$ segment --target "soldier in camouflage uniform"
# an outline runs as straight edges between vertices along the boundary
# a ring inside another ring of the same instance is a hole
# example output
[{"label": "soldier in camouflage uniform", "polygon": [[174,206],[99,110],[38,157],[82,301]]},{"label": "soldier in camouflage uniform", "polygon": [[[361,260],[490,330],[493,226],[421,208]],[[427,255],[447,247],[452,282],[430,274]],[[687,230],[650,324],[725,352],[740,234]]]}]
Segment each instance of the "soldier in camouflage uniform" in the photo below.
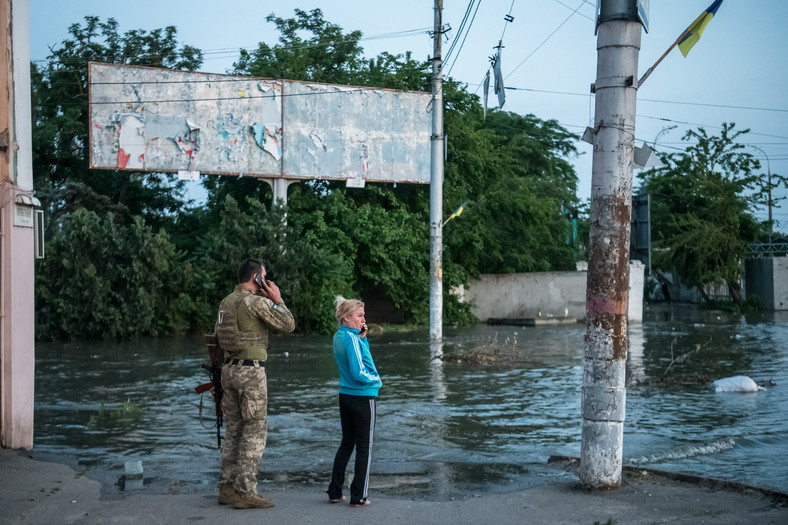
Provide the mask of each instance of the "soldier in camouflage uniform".
[{"label": "soldier in camouflage uniform", "polygon": [[215,330],[225,358],[222,370],[222,388],[224,392],[221,404],[226,428],[222,454],[219,488],[219,504],[230,504],[235,508],[268,508],[274,505],[272,500],[257,493],[257,475],[267,436],[267,384],[265,367],[271,329],[287,332],[294,331],[294,318],[283,302],[279,288],[271,281],[265,280],[266,270],[260,262],[254,259],[246,259],[239,265],[238,282],[233,291],[221,302]]}]

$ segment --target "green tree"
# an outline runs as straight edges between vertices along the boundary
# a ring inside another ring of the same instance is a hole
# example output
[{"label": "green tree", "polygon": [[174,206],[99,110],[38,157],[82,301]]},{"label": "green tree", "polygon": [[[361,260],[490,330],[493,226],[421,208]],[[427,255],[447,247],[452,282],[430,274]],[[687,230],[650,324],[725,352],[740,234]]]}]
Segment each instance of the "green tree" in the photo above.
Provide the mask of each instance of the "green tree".
[{"label": "green tree", "polygon": [[[265,43],[259,43],[257,49],[251,52],[241,48],[239,60],[234,65],[235,72],[249,74],[253,76],[343,84],[351,84],[363,67],[362,48],[358,45],[362,34],[359,30],[344,35],[341,28],[324,20],[321,9],[317,8],[308,12],[295,8],[295,18],[285,19],[271,14],[266,17],[266,21],[274,23],[280,34],[279,44],[272,47]],[[302,34],[310,35],[302,39]]]},{"label": "green tree", "polygon": [[113,213],[100,214],[81,208],[64,218],[60,232],[47,246],[47,257],[40,262],[36,278],[37,303],[36,307],[37,337],[41,339],[118,339],[145,336],[160,336],[183,332],[190,326],[189,314],[193,309],[192,301],[187,291],[191,273],[164,231],[156,233],[137,216],[128,224],[120,224]]},{"label": "green tree", "polygon": [[[269,270],[275,266],[271,264],[271,257],[281,251],[280,240],[283,236],[281,216],[276,217],[265,208],[259,201],[248,198],[249,212],[242,211],[237,201],[231,196],[227,196],[219,213],[219,219],[215,226],[200,236],[200,247],[191,255],[197,272],[195,276],[198,284],[194,292],[199,312],[195,320],[196,325],[205,330],[212,330],[215,320],[216,309],[223,297],[229,293],[237,282],[237,267],[242,260],[251,257],[263,260]],[[284,289],[276,276],[272,274],[273,279]]]},{"label": "green tree", "polygon": [[523,116],[498,111],[489,113],[485,126],[495,133],[496,151],[501,163],[499,176],[485,182],[490,187],[485,201],[487,224],[489,246],[484,251],[483,266],[497,273],[545,271],[557,269],[568,269],[575,261],[574,248],[566,242],[571,235],[571,225],[566,216],[566,210],[577,206],[577,177],[567,157],[577,154],[573,143],[576,137],[565,130],[555,121],[544,121],[532,115]]},{"label": "green tree", "polygon": [[[336,293],[394,306],[406,322],[428,322],[430,201],[428,185],[370,183],[363,189],[347,188],[343,181],[304,181],[290,187],[287,208],[270,208],[271,190],[261,181],[247,177],[207,177],[204,182],[209,196],[205,206],[185,209],[166,175],[88,170],[86,60],[196,69],[201,53],[187,46],[176,51],[174,30],[117,34],[117,23],[88,17],[85,24],[71,26],[71,38],[53,51],[48,67],[33,69],[34,82],[37,191],[49,209],[48,258],[39,265],[37,299],[46,318],[39,328],[49,337],[127,337],[168,333],[188,325],[193,329],[212,329],[219,300],[231,289],[239,261],[249,256],[262,259],[295,315],[299,332],[333,330],[333,300]],[[567,241],[571,232],[566,210],[577,206],[576,176],[567,159],[575,154],[574,137],[554,121],[492,110],[484,120],[478,97],[450,78],[444,82],[445,134],[448,138],[443,209],[447,214],[466,201],[466,212],[444,229],[444,321],[451,324],[470,321],[470,308],[450,292],[480,274],[564,269],[574,262],[576,251]],[[309,12],[295,10],[295,18],[268,17],[282,35],[274,47],[263,43],[250,53],[242,49],[234,73],[298,80],[424,91],[430,90],[430,64],[413,60],[409,54],[364,58],[358,31],[345,32],[324,20],[319,8]],[[128,276],[120,278],[110,274],[113,265],[119,265]],[[153,267],[151,280],[140,277],[148,266]],[[69,311],[72,300],[85,303]]]},{"label": "green tree", "polygon": [[197,325],[205,329],[212,330],[217,305],[237,281],[236,270],[239,262],[248,257],[258,258],[266,264],[268,277],[279,286],[296,320],[300,332],[328,332],[335,324],[333,317],[333,300],[336,294],[347,294],[351,292],[352,267],[345,258],[334,252],[336,246],[346,242],[342,233],[326,224],[321,212],[289,214],[285,222],[285,210],[280,207],[270,210],[256,199],[247,199],[248,212],[242,211],[237,201],[229,194],[225,199],[218,226],[203,236],[203,247],[195,256],[198,278],[205,286],[197,288],[195,299],[198,303]]},{"label": "green tree", "polygon": [[[426,295],[429,286],[427,269],[429,264],[428,233],[429,188],[371,184],[363,191],[347,190],[342,182],[306,181],[291,187],[288,199],[288,225],[301,230],[297,236],[288,236],[285,242],[286,251],[296,251],[296,241],[300,251],[317,248],[323,259],[330,253],[340,270],[324,269],[328,276],[336,274],[341,287],[333,287],[334,293],[357,296],[384,293],[409,321],[423,321],[427,318]],[[307,12],[296,9],[294,18],[284,19],[271,14],[266,19],[275,24],[280,33],[279,42],[274,47],[261,42],[253,52],[241,51],[241,56],[234,66],[235,73],[296,80],[420,90],[429,88],[429,68],[427,63],[414,61],[409,54],[395,55],[384,53],[374,59],[366,59],[359,44],[362,34],[358,31],[343,33],[341,28],[325,21],[320,8]],[[246,210],[254,200],[270,201],[270,189],[256,181],[229,179],[208,181],[209,206],[215,210],[229,194]],[[330,319],[332,297],[327,287],[312,283],[324,291],[317,294],[322,302],[322,315]],[[307,297],[315,294],[302,288]],[[322,323],[315,318],[315,327]]]},{"label": "green tree", "polygon": [[[577,206],[576,191],[577,178],[566,157],[576,154],[573,144],[574,137],[555,122],[494,111],[484,122],[478,97],[467,92],[465,87],[448,78],[444,84],[445,128],[449,151],[444,188],[444,210],[452,210],[467,200],[469,212],[446,230],[443,266],[445,319],[451,323],[469,319],[469,311],[450,291],[483,272],[536,271],[570,267],[575,258],[574,248],[566,242],[572,234],[565,210]],[[427,186],[370,184],[363,191],[346,189],[342,182],[312,181],[292,186],[288,199],[288,217],[320,215],[328,227],[340,233],[332,251],[352,264],[354,293],[366,296],[383,293],[410,322],[426,322],[428,317],[429,267],[429,192]],[[266,19],[276,24],[281,36],[275,47],[262,43],[253,52],[242,51],[234,72],[258,76],[418,90],[430,90],[430,64],[413,61],[410,55],[382,54],[374,59],[363,59],[359,31],[346,33],[324,20],[319,9],[307,13],[296,9],[294,18],[284,19],[271,15]],[[243,205],[247,195],[269,199],[267,187],[243,180],[225,179],[210,181],[211,204],[219,203],[229,193]],[[343,54],[334,56],[341,47]]]},{"label": "green tree", "polygon": [[578,255],[571,243],[571,223],[566,214],[567,209],[579,207],[576,195],[577,177],[567,158],[577,154],[574,144],[575,137],[553,121],[544,121],[532,115],[522,116],[507,112],[491,111],[484,120],[477,97],[446,83],[447,110],[445,120],[445,133],[448,138],[448,162],[446,166],[445,209],[452,209],[467,201],[467,212],[455,223],[450,223],[444,233],[450,260],[463,265],[473,278],[482,273],[505,273],[543,271],[570,268]]},{"label": "green tree", "polygon": [[174,26],[151,31],[133,30],[121,35],[116,20],[111,18],[104,23],[94,16],[84,18],[84,24],[72,24],[69,29],[70,37],[51,49],[51,53],[43,67],[33,64],[31,73],[32,89],[34,187],[47,213],[48,237],[59,227],[61,217],[83,207],[99,212],[110,211],[128,216],[141,215],[149,223],[158,227],[168,224],[183,204],[172,175],[89,169],[89,150],[88,65],[90,61],[119,64],[137,65],[194,70],[202,63],[202,52],[191,46],[177,47],[176,30]]},{"label": "green tree", "polygon": [[735,302],[742,302],[739,281],[742,275],[742,262],[747,255],[751,243],[757,240],[764,227],[754,216],[755,209],[762,199],[762,191],[768,184],[765,174],[756,172],[760,165],[738,140],[750,130],[735,130],[734,123],[724,123],[719,136],[709,135],[704,128],[688,131],[683,139],[691,143],[684,152],[664,156],[665,167],[649,171],[640,175],[643,185],[652,197],[652,238],[654,242],[654,265],[666,271],[676,272],[690,285],[698,288],[705,300],[709,299],[704,290],[705,284],[726,283]]},{"label": "green tree", "polygon": [[395,189],[391,185],[370,184],[363,190],[333,187],[330,192],[318,199],[304,187],[295,188],[288,216],[319,216],[331,233],[331,241],[326,247],[344,260],[350,269],[349,278],[351,286],[343,292],[370,299],[382,294],[403,314],[405,320],[412,322],[425,322],[428,318],[427,301],[429,285],[429,222],[428,203],[421,198],[416,204],[406,198],[414,192],[424,193],[422,188],[403,185]]},{"label": "green tree", "polygon": [[374,58],[365,58],[360,43],[363,33],[357,30],[343,34],[342,28],[325,20],[321,9],[317,8],[308,12],[295,8],[295,18],[284,19],[271,14],[266,17],[266,21],[274,23],[280,34],[279,43],[272,47],[262,41],[252,52],[241,48],[239,59],[233,66],[234,73],[261,77],[407,90],[430,90],[430,71],[428,63],[413,60],[410,53],[395,55],[385,52]]},{"label": "green tree", "polygon": [[177,47],[176,30],[173,26],[151,31],[133,30],[121,35],[114,18],[102,23],[97,17],[86,17],[83,24],[71,24],[68,38],[53,48],[45,65],[31,65],[33,112],[33,143],[34,187],[46,213],[47,258],[37,263],[37,333],[40,338],[119,338],[176,333],[189,328],[194,305],[185,290],[190,286],[191,270],[182,253],[178,252],[163,227],[172,228],[183,205],[178,188],[167,175],[89,169],[88,61],[185,69],[196,69],[202,62],[202,52],[190,46]]}]

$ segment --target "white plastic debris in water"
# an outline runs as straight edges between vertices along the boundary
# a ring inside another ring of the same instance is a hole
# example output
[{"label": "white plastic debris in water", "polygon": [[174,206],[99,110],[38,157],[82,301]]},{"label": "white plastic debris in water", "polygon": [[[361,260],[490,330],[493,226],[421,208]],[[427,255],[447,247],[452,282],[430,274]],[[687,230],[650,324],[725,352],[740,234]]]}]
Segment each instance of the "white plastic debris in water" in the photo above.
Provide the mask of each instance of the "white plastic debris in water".
[{"label": "white plastic debris in water", "polygon": [[735,376],[717,380],[713,382],[713,387],[715,392],[736,392],[749,393],[756,392],[760,390],[765,390],[765,388],[759,386],[750,378],[746,376]]}]

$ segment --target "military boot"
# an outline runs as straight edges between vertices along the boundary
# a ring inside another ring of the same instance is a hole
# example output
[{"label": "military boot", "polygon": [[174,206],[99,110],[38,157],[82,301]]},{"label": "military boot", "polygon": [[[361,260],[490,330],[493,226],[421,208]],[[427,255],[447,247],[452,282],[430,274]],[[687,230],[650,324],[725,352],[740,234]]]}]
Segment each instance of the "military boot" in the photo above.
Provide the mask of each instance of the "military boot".
[{"label": "military boot", "polygon": [[233,500],[232,505],[234,509],[263,508],[269,508],[274,506],[274,502],[270,498],[254,493],[244,493],[246,494],[236,493],[235,499]]},{"label": "military boot", "polygon": [[223,483],[219,485],[219,492],[218,503],[221,505],[225,505],[232,504],[236,497],[237,493],[235,488],[233,484],[229,483]]}]

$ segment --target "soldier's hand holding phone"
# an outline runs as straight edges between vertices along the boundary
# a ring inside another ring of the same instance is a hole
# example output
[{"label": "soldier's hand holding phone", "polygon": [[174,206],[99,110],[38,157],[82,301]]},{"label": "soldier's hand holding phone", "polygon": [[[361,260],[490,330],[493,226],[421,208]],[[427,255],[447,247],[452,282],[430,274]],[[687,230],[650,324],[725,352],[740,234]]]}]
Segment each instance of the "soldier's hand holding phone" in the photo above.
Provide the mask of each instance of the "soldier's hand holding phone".
[{"label": "soldier's hand holding phone", "polygon": [[265,279],[265,278],[258,274],[255,278],[255,282],[260,288],[261,293],[265,296],[272,300],[274,303],[278,303],[282,302],[281,292],[278,287],[273,281]]}]

